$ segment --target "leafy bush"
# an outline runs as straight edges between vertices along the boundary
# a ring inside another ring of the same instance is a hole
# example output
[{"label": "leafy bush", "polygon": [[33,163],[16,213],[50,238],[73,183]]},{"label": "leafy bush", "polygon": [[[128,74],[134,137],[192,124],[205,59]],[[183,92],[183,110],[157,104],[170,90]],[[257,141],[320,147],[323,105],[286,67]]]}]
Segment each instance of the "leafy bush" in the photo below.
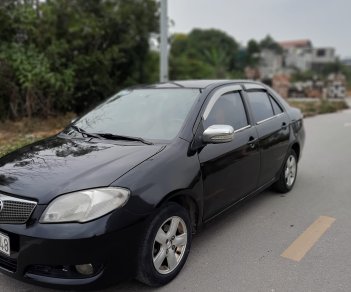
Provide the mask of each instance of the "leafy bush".
[{"label": "leafy bush", "polygon": [[80,112],[85,110],[122,87],[150,81],[149,71],[155,70],[149,50],[149,35],[158,31],[158,9],[156,0],[69,0],[49,0],[45,1],[25,0],[1,0],[0,5],[0,40],[0,119],[37,115],[46,116],[61,112],[73,111]]},{"label": "leafy bush", "polygon": [[312,116],[318,114],[322,114],[335,112],[340,110],[347,109],[348,107],[347,103],[343,100],[326,100],[312,99],[308,101],[306,101],[288,100],[291,106],[299,108],[304,114],[306,116]]}]

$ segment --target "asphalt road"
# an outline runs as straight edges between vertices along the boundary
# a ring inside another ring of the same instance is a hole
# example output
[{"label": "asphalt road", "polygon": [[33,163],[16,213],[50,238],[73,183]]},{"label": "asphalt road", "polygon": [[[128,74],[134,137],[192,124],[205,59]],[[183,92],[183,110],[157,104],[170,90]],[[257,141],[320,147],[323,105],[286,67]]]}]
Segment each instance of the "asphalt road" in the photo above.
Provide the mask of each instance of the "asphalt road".
[{"label": "asphalt road", "polygon": [[[286,197],[268,190],[263,193],[208,224],[194,239],[188,261],[183,270],[173,282],[157,291],[269,291],[329,291],[351,291],[351,146],[351,109],[339,113],[323,115],[306,119],[305,123],[307,138],[302,158],[299,165],[298,178],[293,190]],[[281,255],[319,216],[328,216],[336,219],[329,229],[324,233],[302,259],[298,262],[282,257]],[[24,284],[0,274],[0,291],[54,291]],[[134,281],[115,286],[105,291],[155,291]]]}]

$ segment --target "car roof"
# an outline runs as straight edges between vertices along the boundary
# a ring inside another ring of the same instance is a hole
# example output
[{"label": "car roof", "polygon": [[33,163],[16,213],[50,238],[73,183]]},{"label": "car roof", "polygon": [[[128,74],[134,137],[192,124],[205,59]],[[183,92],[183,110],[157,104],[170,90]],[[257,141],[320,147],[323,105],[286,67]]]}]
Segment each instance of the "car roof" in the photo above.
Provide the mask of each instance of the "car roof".
[{"label": "car roof", "polygon": [[162,83],[158,83],[150,85],[143,86],[139,86],[139,88],[189,88],[204,89],[208,87],[218,86],[228,84],[238,83],[239,84],[247,83],[256,84],[262,86],[262,83],[250,80],[180,80],[176,81],[170,81]]},{"label": "car roof", "polygon": [[277,98],[278,98],[285,108],[289,107],[289,104],[277,93],[273,89],[267,86],[261,82],[247,79],[236,79],[232,80],[228,79],[222,80],[210,80],[212,79],[207,80],[184,80],[170,81],[162,83],[158,83],[150,85],[143,85],[137,86],[132,88],[165,88],[184,88],[204,90],[207,89],[211,90],[219,86],[229,84],[234,84],[243,85],[244,89],[248,90],[251,89],[267,89],[269,88],[271,93]]}]

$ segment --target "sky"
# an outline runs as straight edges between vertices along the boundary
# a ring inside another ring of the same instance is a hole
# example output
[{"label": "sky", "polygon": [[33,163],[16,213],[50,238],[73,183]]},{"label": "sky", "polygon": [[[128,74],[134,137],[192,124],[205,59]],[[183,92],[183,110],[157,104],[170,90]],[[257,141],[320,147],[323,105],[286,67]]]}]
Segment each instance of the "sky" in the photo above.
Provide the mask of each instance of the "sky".
[{"label": "sky", "polygon": [[310,39],[315,47],[335,47],[337,55],[342,58],[351,57],[351,0],[168,0],[168,11],[169,17],[174,23],[170,29],[170,33],[181,32],[186,34],[194,28],[216,28],[225,31],[244,46],[251,39],[261,40],[269,34],[277,41],[304,39]]}]

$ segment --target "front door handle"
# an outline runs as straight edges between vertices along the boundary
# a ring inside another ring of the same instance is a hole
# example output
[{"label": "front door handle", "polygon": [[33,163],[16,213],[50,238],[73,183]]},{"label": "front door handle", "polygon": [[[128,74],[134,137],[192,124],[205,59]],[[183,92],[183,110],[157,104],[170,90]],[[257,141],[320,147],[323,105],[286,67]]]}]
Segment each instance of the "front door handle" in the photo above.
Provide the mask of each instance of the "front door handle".
[{"label": "front door handle", "polygon": [[259,139],[252,136],[251,135],[247,144],[249,145],[251,149],[254,149],[256,145],[256,143],[258,140]]}]

